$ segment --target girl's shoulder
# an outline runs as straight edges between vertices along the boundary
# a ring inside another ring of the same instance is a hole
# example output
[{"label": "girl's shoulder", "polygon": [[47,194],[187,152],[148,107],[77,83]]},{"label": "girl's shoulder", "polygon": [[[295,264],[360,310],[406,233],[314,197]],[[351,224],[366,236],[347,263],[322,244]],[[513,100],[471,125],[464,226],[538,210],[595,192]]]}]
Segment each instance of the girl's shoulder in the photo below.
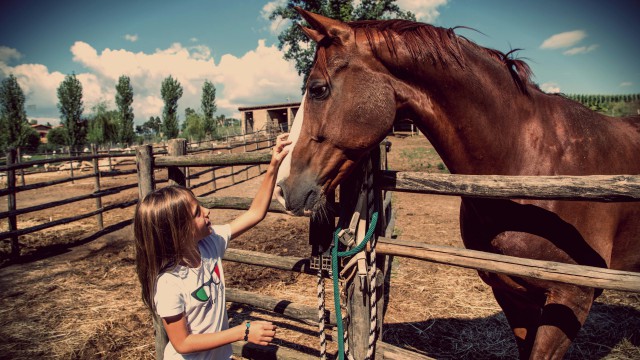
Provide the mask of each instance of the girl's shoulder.
[{"label": "girl's shoulder", "polygon": [[162,281],[163,282],[171,282],[176,280],[174,279],[183,279],[187,277],[189,273],[189,267],[178,265],[173,267],[168,268],[161,272],[158,276],[158,282]]},{"label": "girl's shoulder", "polygon": [[227,242],[229,241],[231,234],[231,228],[230,224],[224,224],[220,225],[213,225],[211,226],[212,230],[212,234],[209,236],[216,236],[220,237],[226,241]]},{"label": "girl's shoulder", "polygon": [[222,225],[212,225],[212,233],[200,241],[199,245],[202,257],[222,257],[228,245],[230,238],[231,230],[229,224]]}]

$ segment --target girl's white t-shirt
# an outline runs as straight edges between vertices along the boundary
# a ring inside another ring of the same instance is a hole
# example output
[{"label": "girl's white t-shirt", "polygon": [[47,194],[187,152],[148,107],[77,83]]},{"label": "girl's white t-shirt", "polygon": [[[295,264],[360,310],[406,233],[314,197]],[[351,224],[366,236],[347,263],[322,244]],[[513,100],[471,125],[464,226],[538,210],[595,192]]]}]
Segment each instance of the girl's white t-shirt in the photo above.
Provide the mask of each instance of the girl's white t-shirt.
[{"label": "girl's white t-shirt", "polygon": [[[212,226],[212,234],[201,240],[198,244],[201,256],[201,266],[196,269],[180,266],[159,275],[154,300],[158,315],[162,317],[169,317],[181,314],[186,314],[188,331],[193,334],[215,333],[229,328],[226,306],[224,276],[221,260],[227,247],[230,237],[230,225],[222,225]],[[164,359],[187,359],[191,360],[218,359],[230,359],[232,355],[232,348],[230,344],[207,351],[181,355],[177,353],[169,341],[164,352]]]}]

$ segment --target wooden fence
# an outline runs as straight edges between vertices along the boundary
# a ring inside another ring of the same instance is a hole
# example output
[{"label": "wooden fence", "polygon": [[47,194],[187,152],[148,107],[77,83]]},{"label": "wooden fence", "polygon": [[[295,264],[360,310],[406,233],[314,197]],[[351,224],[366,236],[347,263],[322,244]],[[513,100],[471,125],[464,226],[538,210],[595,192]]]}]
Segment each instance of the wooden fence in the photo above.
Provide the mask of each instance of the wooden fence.
[{"label": "wooden fence", "polygon": [[[376,300],[369,303],[369,294],[352,278],[342,286],[347,296],[349,348],[356,359],[363,358],[368,346],[371,308],[375,306],[378,319],[376,332],[380,335],[388,292],[392,256],[400,256],[469,268],[606,289],[640,292],[640,273],[620,271],[593,267],[517,258],[452,247],[435,246],[391,239],[395,217],[390,200],[390,191],[514,199],[553,199],[599,201],[640,201],[640,175],[604,176],[524,177],[446,175],[388,171],[386,165],[386,147],[383,143],[379,152],[374,152],[371,159],[364,161],[363,167],[340,186],[339,208],[355,209],[357,201],[355,197],[364,193],[365,200],[361,209],[357,233],[360,239],[373,211],[379,212],[379,219],[374,236],[377,270],[374,275]],[[190,167],[267,164],[270,160],[270,154],[255,153],[245,154],[217,154],[155,157],[150,146],[137,147],[139,194],[141,198],[155,188],[154,168],[169,168],[169,182],[184,184],[186,177],[183,168]],[[227,289],[227,299],[232,302],[246,304],[307,323],[316,322],[318,309],[262,295]],[[318,274],[318,269],[312,269],[312,260],[322,262],[322,254],[317,254],[310,259],[271,255],[228,248],[224,260],[309,274]],[[234,346],[234,353],[249,357],[262,358],[267,350],[270,358],[285,359],[309,359],[314,357],[296,351],[272,346],[266,349],[238,341]],[[251,198],[202,196],[197,199],[206,207],[212,209],[248,209]],[[328,215],[326,221],[310,220],[310,243],[315,244],[332,240],[335,223],[334,216]],[[375,355],[377,359],[425,359],[429,358],[376,340]],[[161,355],[167,340],[160,321],[156,320],[156,351]],[[332,326],[338,321],[332,311],[327,311],[326,324]],[[272,201],[269,211],[280,212],[285,211],[279,203]]]},{"label": "wooden fence", "polygon": [[[0,190],[0,196],[7,196],[7,211],[0,212],[0,220],[8,218],[8,231],[0,232],[0,241],[10,241],[11,247],[10,257],[14,260],[18,258],[20,253],[19,237],[60,225],[95,217],[98,230],[104,230],[103,214],[108,211],[130,207],[138,202],[138,198],[103,206],[103,198],[138,187],[137,182],[104,189],[100,180],[105,177],[137,174],[137,169],[116,171],[114,162],[130,158],[130,164],[134,164],[135,154],[98,153],[96,146],[92,146],[92,154],[69,156],[23,162],[18,161],[18,151],[10,150],[6,156],[7,164],[0,167],[0,174],[5,175],[7,187]],[[237,141],[226,139],[225,144],[205,146],[191,147],[182,139],[171,141],[166,145],[155,146],[156,155],[175,155],[188,153],[217,152],[232,153],[236,151],[250,152],[268,148],[273,144],[274,139],[263,134],[256,134],[250,137],[238,137]],[[18,208],[16,194],[20,192],[45,189],[52,186],[94,178],[94,192],[46,203],[22,208]],[[95,210],[81,214],[77,214],[26,228],[18,228],[18,217],[28,214],[95,198]],[[187,173],[186,182],[197,178],[206,173],[211,173],[211,180],[198,183],[195,187],[211,184],[213,192],[220,190],[216,182],[230,176],[232,184],[248,179],[250,167],[234,168],[234,166],[225,164],[192,174]],[[23,170],[54,164],[56,169],[61,165],[66,165],[64,171],[69,171],[69,176],[55,180],[26,184]],[[74,165],[90,163],[89,174],[78,175],[78,168]],[[216,174],[216,171],[226,167],[232,167],[229,174]],[[108,165],[100,164],[101,159],[108,159]],[[244,179],[238,178],[242,173],[246,174]],[[182,145],[173,145],[178,142]]]}]

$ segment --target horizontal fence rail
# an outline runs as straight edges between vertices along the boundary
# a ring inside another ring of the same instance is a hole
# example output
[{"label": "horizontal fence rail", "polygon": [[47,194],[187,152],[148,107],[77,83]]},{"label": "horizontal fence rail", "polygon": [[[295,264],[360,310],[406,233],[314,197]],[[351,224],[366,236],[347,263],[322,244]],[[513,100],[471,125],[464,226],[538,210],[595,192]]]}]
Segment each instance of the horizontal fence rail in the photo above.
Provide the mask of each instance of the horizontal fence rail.
[{"label": "horizontal fence rail", "polygon": [[491,272],[547,280],[603,289],[640,292],[640,273],[615,270],[604,268],[528,259],[489,253],[461,248],[438,246],[406,241],[402,241],[379,237],[376,251],[382,254],[399,256]]},{"label": "horizontal fence rail", "polygon": [[218,154],[206,154],[178,156],[166,156],[154,158],[154,167],[161,167],[184,166],[193,167],[233,165],[246,165],[269,164],[272,156],[271,153],[263,152],[254,152],[250,153]]},{"label": "horizontal fence rail", "polygon": [[376,178],[376,186],[383,190],[429,194],[453,195],[482,198],[517,199],[545,199],[618,202],[633,201],[640,201],[640,175],[601,175],[579,176],[519,176],[485,175],[436,174],[417,172],[393,171],[378,171]]}]

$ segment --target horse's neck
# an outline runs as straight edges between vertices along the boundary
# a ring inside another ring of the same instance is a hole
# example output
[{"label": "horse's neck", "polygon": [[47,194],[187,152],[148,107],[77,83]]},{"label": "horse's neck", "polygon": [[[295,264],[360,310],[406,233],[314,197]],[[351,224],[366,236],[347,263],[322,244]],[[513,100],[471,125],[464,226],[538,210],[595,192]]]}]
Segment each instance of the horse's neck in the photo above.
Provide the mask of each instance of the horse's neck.
[{"label": "horse's neck", "polygon": [[[516,110],[513,103],[504,106],[505,99],[497,98],[486,92],[475,92],[462,86],[454,92],[438,91],[433,93],[419,92],[413,95],[409,111],[417,126],[427,137],[438,152],[449,169],[455,173],[466,173],[470,174],[488,172],[498,173],[498,169],[505,169],[501,164],[505,159],[505,155],[521,135],[513,124],[517,123],[515,113],[526,114],[527,110],[525,105]],[[487,164],[491,164],[497,169],[487,169]],[[484,167],[479,170],[478,166]]]}]

